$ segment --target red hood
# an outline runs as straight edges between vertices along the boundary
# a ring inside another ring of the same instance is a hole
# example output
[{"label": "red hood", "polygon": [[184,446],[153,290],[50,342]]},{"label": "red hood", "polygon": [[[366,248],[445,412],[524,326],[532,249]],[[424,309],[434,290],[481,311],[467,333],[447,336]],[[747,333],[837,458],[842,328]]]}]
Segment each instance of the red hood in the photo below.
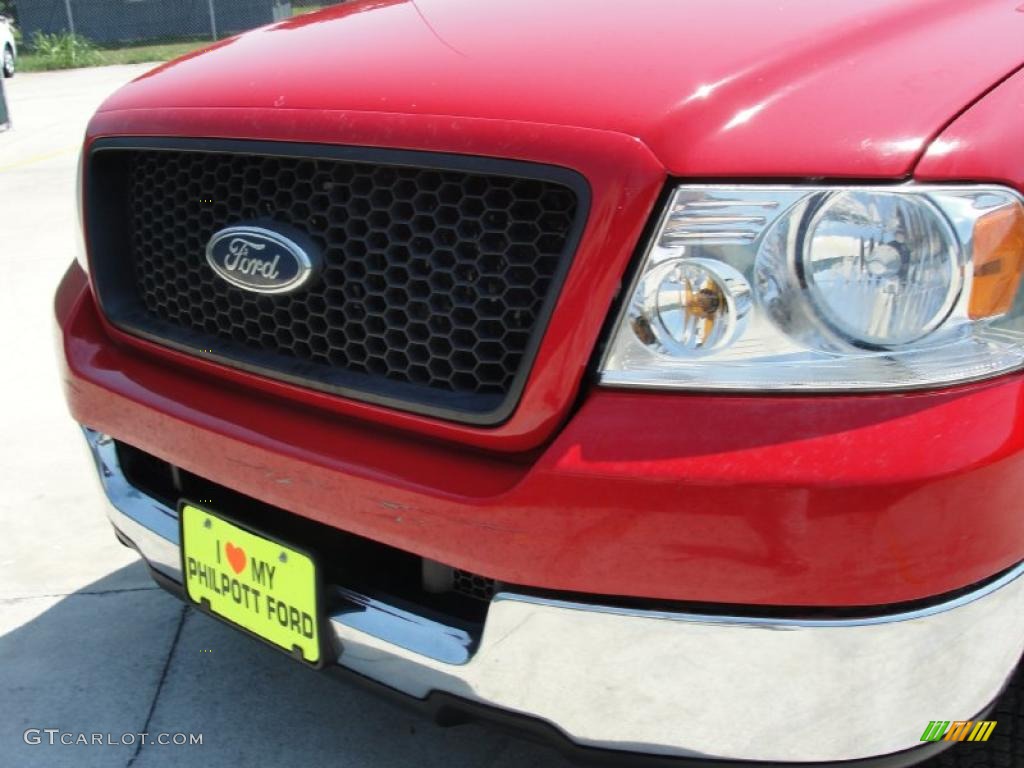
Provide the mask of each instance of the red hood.
[{"label": "red hood", "polygon": [[976,97],[1024,62],[1024,14],[1016,10],[1020,0],[849,0],[685,0],[633,0],[617,3],[588,0],[369,0],[290,20],[221,43],[206,52],[165,65],[116,93],[102,109],[193,107],[262,107],[461,116],[575,126],[623,133],[643,140],[672,174],[694,176],[900,176],[908,173],[927,142]]}]

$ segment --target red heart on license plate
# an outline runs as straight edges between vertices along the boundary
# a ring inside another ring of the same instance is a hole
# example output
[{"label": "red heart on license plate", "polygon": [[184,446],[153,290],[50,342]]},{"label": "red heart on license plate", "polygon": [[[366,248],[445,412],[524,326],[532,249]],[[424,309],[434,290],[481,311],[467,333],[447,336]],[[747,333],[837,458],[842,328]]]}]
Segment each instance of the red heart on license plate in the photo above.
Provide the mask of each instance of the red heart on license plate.
[{"label": "red heart on license plate", "polygon": [[225,551],[229,564],[236,574],[240,574],[245,568],[247,560],[244,550],[240,547],[236,547],[231,542],[226,542],[225,547]]}]

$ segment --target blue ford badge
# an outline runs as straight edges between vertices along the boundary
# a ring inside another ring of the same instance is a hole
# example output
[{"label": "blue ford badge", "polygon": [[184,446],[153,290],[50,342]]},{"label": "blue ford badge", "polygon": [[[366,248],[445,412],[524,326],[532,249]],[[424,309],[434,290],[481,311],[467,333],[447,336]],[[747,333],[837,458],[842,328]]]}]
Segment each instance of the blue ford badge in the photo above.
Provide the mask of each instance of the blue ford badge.
[{"label": "blue ford badge", "polygon": [[216,232],[208,243],[206,251],[207,262],[220,278],[239,288],[262,294],[280,294],[296,290],[308,280],[314,269],[314,250],[311,244],[305,247],[299,243],[307,243],[307,238],[281,225],[271,223],[266,226],[248,225],[232,226]]}]

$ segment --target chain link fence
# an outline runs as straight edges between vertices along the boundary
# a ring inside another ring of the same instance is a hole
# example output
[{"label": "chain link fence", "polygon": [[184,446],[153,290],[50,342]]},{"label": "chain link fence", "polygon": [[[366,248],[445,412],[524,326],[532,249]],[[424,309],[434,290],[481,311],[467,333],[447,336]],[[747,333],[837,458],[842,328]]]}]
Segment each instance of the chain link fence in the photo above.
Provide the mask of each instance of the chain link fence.
[{"label": "chain link fence", "polygon": [[187,40],[217,40],[259,26],[338,2],[312,0],[294,3],[287,0],[8,0],[0,3],[0,11],[14,16],[24,40],[29,41],[37,34],[73,34],[105,47],[156,42]]}]

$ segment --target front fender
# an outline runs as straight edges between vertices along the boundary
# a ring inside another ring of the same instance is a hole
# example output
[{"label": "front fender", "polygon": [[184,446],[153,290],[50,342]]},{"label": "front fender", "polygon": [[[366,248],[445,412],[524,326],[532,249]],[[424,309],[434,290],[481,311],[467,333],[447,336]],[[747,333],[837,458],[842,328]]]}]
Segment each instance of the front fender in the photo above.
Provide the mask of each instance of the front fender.
[{"label": "front fender", "polygon": [[1024,152],[1021,148],[1022,118],[1024,111],[1024,67],[1011,74],[966,110],[931,142],[916,167],[913,177],[920,181],[972,181],[1001,183],[1024,191]]}]

